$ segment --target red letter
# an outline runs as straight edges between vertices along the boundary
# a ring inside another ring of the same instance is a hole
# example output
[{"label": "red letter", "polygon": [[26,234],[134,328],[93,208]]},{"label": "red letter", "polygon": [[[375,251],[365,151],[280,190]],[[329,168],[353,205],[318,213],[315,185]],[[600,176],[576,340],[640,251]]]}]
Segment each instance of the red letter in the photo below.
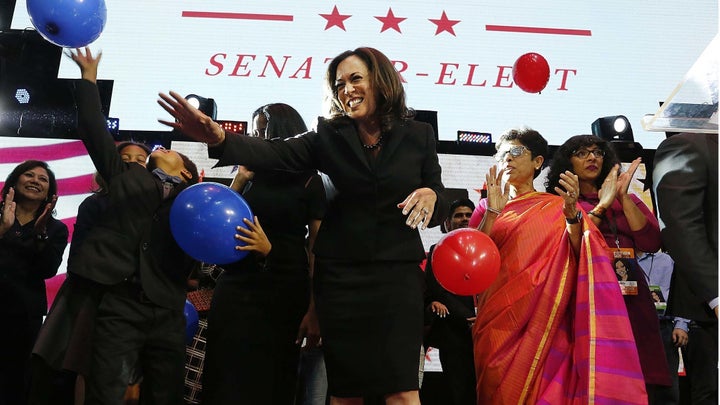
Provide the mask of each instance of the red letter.
[{"label": "red letter", "polygon": [[254,55],[249,55],[237,54],[238,58],[235,67],[233,71],[229,76],[242,76],[246,77],[250,75],[250,71],[244,74],[239,74],[238,71],[241,67],[244,71],[248,67],[248,63],[243,63],[243,60],[246,56],[252,58],[250,59],[255,60],[256,56]]},{"label": "red letter", "polygon": [[467,86],[476,86],[483,87],[487,84],[485,79],[481,84],[472,84],[472,81],[476,67],[480,66],[476,64],[469,64],[470,70],[467,79],[468,79],[464,85]]},{"label": "red letter", "polygon": [[452,82],[443,82],[443,78],[445,77],[452,78],[453,73],[453,71],[448,72],[448,66],[453,66],[456,70],[459,66],[459,64],[441,63],[442,67],[440,75],[438,80],[435,84],[455,85],[456,79],[452,79]]},{"label": "red letter", "polygon": [[299,77],[297,76],[302,72],[304,72],[302,79],[309,79],[311,78],[310,73],[312,58],[313,57],[308,57],[303,63],[296,71],[296,72],[289,77],[294,79]]},{"label": "red letter", "polygon": [[[403,72],[407,70],[408,66],[407,62],[401,61],[392,61],[392,62],[396,69],[400,77],[400,79],[402,83],[406,83],[406,81],[402,75]],[[400,67],[399,69],[397,66],[398,64]]]},{"label": "red letter", "polygon": [[205,74],[209,76],[215,76],[220,74],[223,70],[223,62],[216,60],[220,57],[224,60],[227,56],[228,55],[223,53],[219,53],[212,56],[211,56],[210,60],[210,64],[217,68],[217,71],[214,73],[210,73],[209,69],[205,69]]},{"label": "red letter", "polygon": [[288,60],[291,56],[284,56],[284,61],[282,65],[282,68],[278,68],[277,64],[275,62],[274,58],[270,55],[266,55],[266,62],[262,72],[258,77],[266,77],[265,71],[267,71],[268,65],[272,65],[273,69],[275,72],[278,78],[280,78]]},{"label": "red letter", "polygon": [[572,72],[575,76],[577,71],[574,69],[557,69],[556,68],[555,73],[556,75],[559,71],[563,72],[562,77],[561,86],[556,90],[562,90],[566,91],[568,90],[566,86],[567,80],[568,72]]},{"label": "red letter", "polygon": [[510,74],[505,75],[503,74],[505,69],[509,69],[512,70],[512,66],[498,66],[499,69],[498,74],[497,80],[494,86],[492,87],[500,87],[511,88],[513,84],[510,80],[509,84],[504,86],[500,84],[503,79],[508,79],[510,78]]}]

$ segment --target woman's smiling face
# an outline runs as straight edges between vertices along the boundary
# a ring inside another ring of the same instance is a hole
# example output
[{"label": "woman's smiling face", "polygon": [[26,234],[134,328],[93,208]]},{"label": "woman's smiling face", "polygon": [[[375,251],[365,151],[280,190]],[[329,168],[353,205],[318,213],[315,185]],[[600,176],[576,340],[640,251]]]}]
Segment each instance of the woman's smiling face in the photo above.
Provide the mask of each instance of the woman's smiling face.
[{"label": "woman's smiling face", "polygon": [[366,65],[357,55],[351,55],[339,63],[336,73],[335,84],[338,99],[347,115],[354,120],[371,120],[375,119],[376,111],[376,94],[371,82],[370,74]]}]

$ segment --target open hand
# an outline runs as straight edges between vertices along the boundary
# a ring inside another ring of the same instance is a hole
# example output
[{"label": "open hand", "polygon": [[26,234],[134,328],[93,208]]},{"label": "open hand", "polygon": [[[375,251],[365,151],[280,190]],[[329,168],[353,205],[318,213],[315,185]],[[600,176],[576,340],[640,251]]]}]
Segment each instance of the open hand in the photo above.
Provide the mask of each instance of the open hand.
[{"label": "open hand", "polygon": [[505,169],[498,169],[498,165],[493,165],[489,170],[489,171],[486,175],[487,199],[487,205],[488,207],[501,212],[509,200],[509,195],[510,185],[506,182],[504,186],[502,184],[502,178],[505,172]]},{"label": "open hand", "polygon": [[85,47],[83,53],[83,49],[77,48],[73,51],[67,51],[65,54],[73,60],[79,67],[81,71],[81,76],[82,78],[95,83],[97,78],[98,66],[103,53],[99,51],[97,57],[94,57],[89,47]]},{"label": "open hand", "polygon": [[271,250],[271,244],[260,224],[259,220],[256,215],[254,218],[254,222],[252,222],[246,218],[243,218],[243,222],[246,224],[247,228],[239,226],[235,229],[242,234],[236,234],[235,238],[246,243],[244,246],[237,245],[235,250],[246,251],[253,251],[264,257],[268,255]]},{"label": "open hand", "polygon": [[431,189],[426,187],[420,188],[414,191],[402,202],[396,206],[402,209],[402,214],[407,216],[406,225],[413,229],[421,225],[421,229],[426,229],[433,215],[436,201],[437,201],[437,194]]},{"label": "open hand", "polygon": [[210,145],[218,144],[223,142],[225,137],[225,132],[219,124],[193,106],[182,96],[174,91],[170,91],[169,95],[164,93],[159,93],[159,97],[158,104],[173,117],[176,121],[170,121],[159,119],[158,121],[163,124],[181,132],[197,141],[204,142]]}]

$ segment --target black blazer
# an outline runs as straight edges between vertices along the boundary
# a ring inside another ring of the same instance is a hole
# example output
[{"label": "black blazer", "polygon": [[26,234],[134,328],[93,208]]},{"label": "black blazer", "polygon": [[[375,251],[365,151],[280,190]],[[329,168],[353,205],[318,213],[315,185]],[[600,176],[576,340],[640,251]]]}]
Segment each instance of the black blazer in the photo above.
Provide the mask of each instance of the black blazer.
[{"label": "black blazer", "polygon": [[718,135],[683,133],[671,137],[662,142],[655,153],[653,180],[664,244],[675,261],[675,265],[668,304],[668,313],[693,320],[718,322],[707,303],[718,296]]},{"label": "black blazer", "polygon": [[[425,187],[433,189],[438,197],[434,215],[435,219],[445,217],[446,205],[442,197],[441,170],[435,148],[435,136],[430,125],[414,121],[397,121],[389,133],[383,133],[383,146],[374,160],[370,158],[360,142],[354,122],[346,117],[331,120],[319,119],[317,129],[286,140],[269,140],[228,133],[223,144],[210,150],[210,156],[220,158],[218,166],[241,164],[257,169],[307,170],[316,169],[328,175],[337,190],[337,194],[328,205],[314,248],[315,256],[330,259],[371,261],[376,260],[421,261],[426,255],[418,232],[405,225],[406,218],[397,206],[415,189]],[[435,226],[441,221],[434,220]]]},{"label": "black blazer", "polygon": [[152,302],[163,307],[181,310],[184,306],[187,279],[194,263],[178,246],[171,233],[169,223],[169,212],[175,197],[182,187],[178,186],[168,198],[163,198],[163,185],[159,179],[139,164],[123,162],[111,135],[107,131],[105,118],[102,114],[97,86],[87,80],[79,80],[76,86],[78,109],[78,132],[98,172],[107,183],[109,188],[107,207],[99,216],[97,223],[85,236],[81,248],[74,254],[68,265],[68,271],[105,285],[114,285],[134,276],[139,276],[145,293]]},{"label": "black blazer", "polygon": [[43,241],[38,239],[34,229],[36,219],[29,222],[22,227],[17,220],[0,240],[0,314],[24,315],[30,317],[40,317],[47,313],[47,304],[45,280],[52,277],[56,274],[61,263],[68,239],[68,228],[60,221],[52,217],[48,221],[46,226],[47,240]]}]

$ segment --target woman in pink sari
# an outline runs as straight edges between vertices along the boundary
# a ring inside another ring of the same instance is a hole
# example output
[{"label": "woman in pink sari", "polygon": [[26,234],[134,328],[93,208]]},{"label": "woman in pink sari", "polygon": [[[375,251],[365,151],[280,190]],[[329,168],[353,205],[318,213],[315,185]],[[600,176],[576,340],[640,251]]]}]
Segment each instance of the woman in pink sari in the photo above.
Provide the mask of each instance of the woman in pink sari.
[{"label": "woman in pink sari", "polygon": [[610,260],[602,248],[602,236],[578,205],[579,185],[577,177],[570,172],[562,173],[556,195],[534,191],[533,180],[540,171],[548,153],[546,140],[533,129],[507,131],[496,144],[498,165],[491,168],[487,176],[488,198],[481,200],[469,223],[492,237],[500,251],[502,260],[500,274],[491,286],[478,297],[478,315],[473,329],[474,349],[477,380],[478,404],[648,404],[637,354],[625,307]]}]

